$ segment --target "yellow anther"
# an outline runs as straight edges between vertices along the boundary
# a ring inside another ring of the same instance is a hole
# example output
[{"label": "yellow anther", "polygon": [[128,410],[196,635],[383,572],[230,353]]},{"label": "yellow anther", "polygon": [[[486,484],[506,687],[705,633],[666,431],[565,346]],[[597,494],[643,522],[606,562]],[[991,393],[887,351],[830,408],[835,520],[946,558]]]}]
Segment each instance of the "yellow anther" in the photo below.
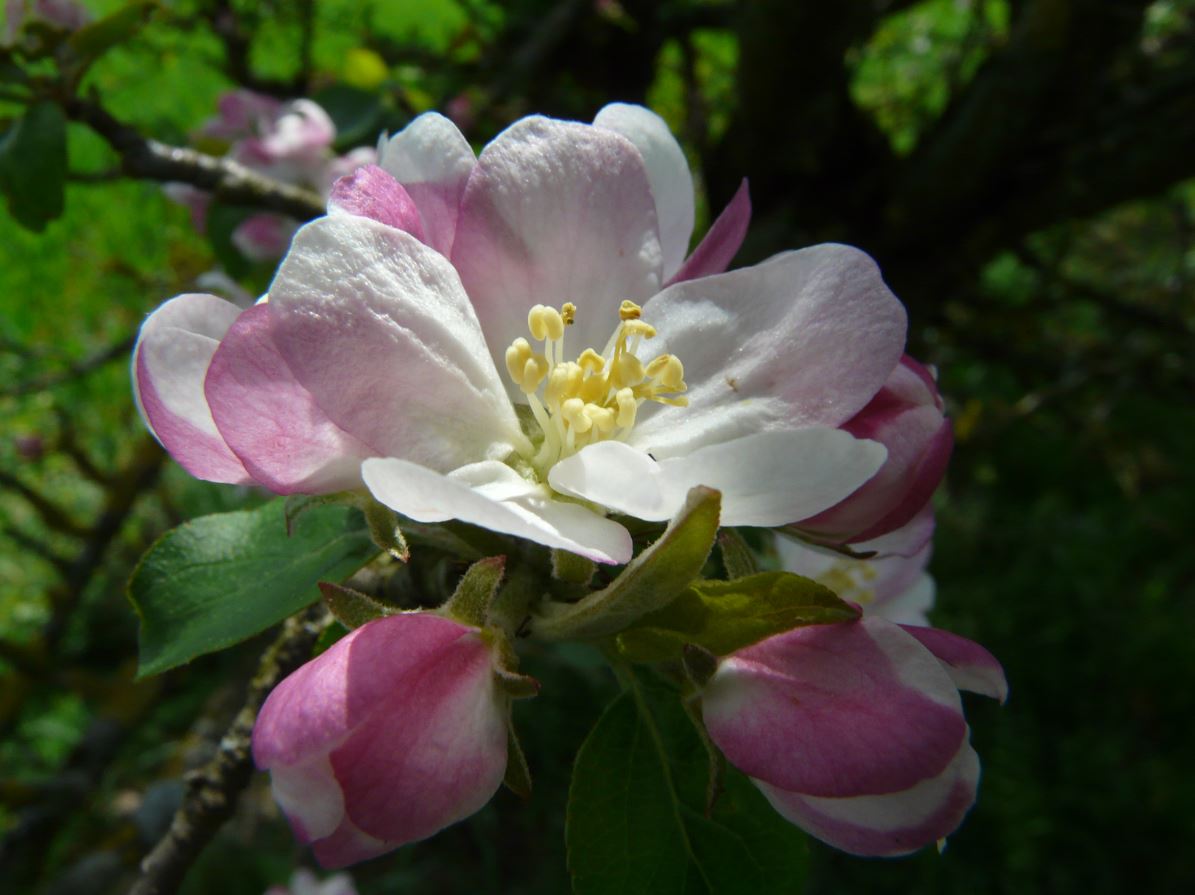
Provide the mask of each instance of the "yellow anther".
[{"label": "yellow anther", "polygon": [[653,339],[656,335],[656,329],[645,321],[635,319],[624,322],[623,327],[623,337],[642,336],[648,339]]},{"label": "yellow anther", "polygon": [[609,377],[611,385],[616,389],[639,385],[645,377],[645,371],[642,362],[634,355],[624,352],[617,354],[611,361]]},{"label": "yellow anther", "polygon": [[617,405],[617,425],[622,428],[631,428],[635,422],[638,403],[631,388],[623,388],[617,392],[615,398]]},{"label": "yellow anther", "polygon": [[686,386],[683,380],[684,372],[683,364],[675,355],[666,354],[655,357],[646,367],[646,376],[651,377],[661,391],[684,391]]},{"label": "yellow anther", "polygon": [[521,378],[515,379],[525,393],[529,394],[535,391],[548,372],[549,366],[547,359],[541,354],[535,354],[525,360]]},{"label": "yellow anther", "polygon": [[584,371],[594,373],[600,372],[605,367],[605,359],[592,348],[586,348],[579,357],[577,362]]},{"label": "yellow anther", "polygon": [[616,425],[616,414],[613,409],[593,404],[585,404],[585,414],[599,431],[604,434],[608,433],[614,429]]},{"label": "yellow anther", "polygon": [[597,373],[583,380],[577,394],[584,402],[601,402],[605,400],[610,388],[608,375],[604,373]]},{"label": "yellow anther", "polygon": [[570,326],[574,323],[576,314],[576,306],[571,302],[565,302],[561,308],[561,315],[563,322],[566,326]]},{"label": "yellow anther", "polygon": [[576,363],[569,362],[558,365],[551,370],[544,392],[544,401],[550,407],[555,407],[568,398],[575,396],[581,385],[583,377],[583,369]]},{"label": "yellow anther", "polygon": [[583,434],[589,431],[593,425],[593,421],[586,412],[587,405],[578,398],[570,398],[561,405],[560,413],[577,434]]},{"label": "yellow anther", "polygon": [[547,324],[544,313],[550,309],[541,304],[536,304],[528,311],[528,327],[534,339],[539,340],[544,340],[547,336]]},{"label": "yellow anther", "polygon": [[526,339],[519,337],[506,349],[505,360],[509,374],[516,384],[521,385],[526,361],[531,357],[532,353],[530,345]]},{"label": "yellow anther", "polygon": [[629,300],[625,300],[620,303],[619,314],[621,321],[636,320],[641,316],[642,308],[635,303]]}]

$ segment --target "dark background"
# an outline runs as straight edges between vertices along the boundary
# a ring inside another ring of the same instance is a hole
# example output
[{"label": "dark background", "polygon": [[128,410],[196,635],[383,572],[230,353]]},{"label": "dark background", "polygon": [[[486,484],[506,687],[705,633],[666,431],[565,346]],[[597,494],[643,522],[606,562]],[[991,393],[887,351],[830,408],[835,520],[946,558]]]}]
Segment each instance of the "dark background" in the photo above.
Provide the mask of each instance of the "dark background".
[{"label": "dark background", "polygon": [[[431,107],[452,112],[475,145],[530,111],[588,121],[606,101],[646,102],[667,118],[691,156],[706,224],[747,175],[756,213],[738,265],[821,240],[845,241],[871,252],[910,311],[910,349],[939,369],[958,443],[941,501],[934,571],[940,589],[935,623],[983,642],[1004,662],[1012,689],[1007,706],[967,703],[984,773],[978,805],[946,850],[897,861],[856,860],[810,842],[809,892],[1162,894],[1195,891],[1192,749],[1195,696],[1194,404],[1195,4],[1186,0],[924,0],[699,2],[438,0],[415,4],[311,0],[295,3],[172,3],[94,66],[83,86],[148,136],[184,145],[223,91],[238,83],[283,97],[314,95],[334,113],[346,149]],[[118,892],[177,802],[182,772],[206,758],[236,707],[261,641],[134,685],[136,620],[123,595],[124,580],[151,539],[179,520],[257,500],[247,493],[190,481],[145,435],[131,404],[125,362],[142,316],[220,260],[256,291],[273,271],[237,261],[218,232],[204,240],[154,183],[116,176],[116,155],[84,126],[71,124],[66,214],[35,235],[0,213],[0,884],[10,892]],[[527,669],[548,683],[541,698],[517,708],[538,789],[529,806],[504,792],[473,821],[355,871],[362,892],[560,893],[567,890],[562,838],[563,800],[572,754],[614,687],[596,664],[531,654]],[[193,871],[188,892],[259,893],[308,857],[293,845],[258,778],[237,816]],[[0,119],[16,110],[0,84]]]}]

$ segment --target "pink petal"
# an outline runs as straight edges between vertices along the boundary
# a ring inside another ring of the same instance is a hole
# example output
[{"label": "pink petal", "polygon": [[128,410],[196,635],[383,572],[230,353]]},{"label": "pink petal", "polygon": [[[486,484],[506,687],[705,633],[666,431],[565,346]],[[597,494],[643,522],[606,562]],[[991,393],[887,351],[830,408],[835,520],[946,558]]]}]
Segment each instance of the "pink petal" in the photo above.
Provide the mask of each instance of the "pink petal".
[{"label": "pink petal", "polygon": [[1002,667],[999,662],[988,650],[971,640],[941,629],[904,625],[904,630],[915,638],[939,660],[951,676],[958,688],[990,697],[1004,703],[1008,695],[1008,684]]},{"label": "pink petal", "polygon": [[366,217],[411,234],[422,241],[424,234],[418,208],[402,185],[390,174],[376,165],[367,165],[346,176],[342,177],[333,184],[328,203],[330,213],[340,212]]},{"label": "pink petal", "polygon": [[643,106],[613,103],[602,108],[594,119],[594,125],[621,134],[633,143],[643,159],[656,209],[662,257],[662,275],[665,279],[672,276],[680,267],[687,252],[694,225],[695,208],[692,176],[683,150],[662,118]]},{"label": "pink petal", "polygon": [[360,487],[360,461],[376,453],[335,425],[319,408],[310,394],[298,383],[275,346],[269,330],[270,304],[255,305],[243,313],[229,330],[213,358],[206,377],[205,392],[213,418],[223,438],[258,482],[276,493],[321,493]]},{"label": "pink petal", "polygon": [[263,705],[253,732],[253,753],[258,767],[268,771],[280,766],[293,766],[316,760],[338,746],[386,700],[395,696],[395,688],[405,680],[417,679],[428,665],[434,665],[456,642],[472,634],[474,629],[430,613],[410,613],[379,619],[353,631],[315,659],[300,667],[273,690]]},{"label": "pink petal", "polygon": [[295,223],[290,219],[274,214],[256,214],[245,220],[235,228],[231,236],[232,243],[243,255],[251,260],[260,262],[271,261],[285,254],[295,230]]},{"label": "pink petal", "polygon": [[537,303],[558,307],[567,300],[577,304],[576,323],[568,329],[569,358],[588,346],[601,350],[618,321],[618,308],[624,298],[641,303],[659,289],[661,257],[654,202],[642,157],[630,141],[608,129],[530,116],[515,123],[485,148],[466,186],[452,256],[500,369],[506,347],[516,338],[527,336],[527,311]]},{"label": "pink petal", "polygon": [[[628,531],[621,525],[575,503],[554,500],[546,487],[530,485],[509,468],[495,462],[474,464],[445,476],[421,466],[393,458],[374,458],[363,463],[362,474],[367,487],[376,499],[403,515],[422,522],[458,520],[585,556],[598,562],[621,564],[630,560],[633,549]],[[474,475],[478,467],[487,467],[485,479]],[[497,466],[507,471],[500,479],[495,475]]]},{"label": "pink petal", "polygon": [[297,99],[286,105],[271,127],[258,141],[268,160],[273,161],[297,159],[302,160],[319,160],[328,150],[335,138],[336,132],[335,126],[326,111],[316,103],[307,99]]},{"label": "pink petal", "polygon": [[666,284],[667,285],[725,272],[745,239],[751,217],[751,204],[747,179],[745,178],[730,201],[713,223],[701,242]]},{"label": "pink petal", "polygon": [[272,284],[269,298],[271,332],[277,348],[294,375],[331,421],[382,456],[400,457],[443,472],[489,456],[502,456],[524,438],[468,299],[447,259],[406,233],[362,217],[331,214],[302,227]]},{"label": "pink petal", "polygon": [[[493,796],[505,773],[507,754],[506,714],[495,688],[489,648],[475,635],[469,635],[438,654],[434,662],[412,670],[331,756],[332,765],[344,791],[347,817],[365,833],[381,840],[399,843],[421,840],[480,809]],[[354,660],[347,684],[352,691],[356,678],[378,674],[375,661]]]},{"label": "pink petal", "polygon": [[344,798],[326,754],[319,754],[300,764],[276,766],[271,774],[271,790],[275,800],[284,812],[296,837],[305,844],[333,834],[344,820]]},{"label": "pink petal", "polygon": [[452,121],[437,113],[429,112],[418,116],[381,148],[379,164],[404,186],[419,210],[427,243],[446,257],[450,255],[454,241],[461,198],[466,181],[477,161],[473,150]]},{"label": "pink petal", "polygon": [[835,540],[850,542],[866,541],[903,527],[926,505],[943,477],[951,452],[953,440],[951,424],[943,416],[936,386],[920,364],[906,356],[892,372],[884,386],[862,411],[842,427],[854,435],[879,441],[888,447],[890,458],[878,475],[839,505],[801,523],[801,528]]},{"label": "pink petal", "polygon": [[325,838],[312,843],[312,850],[321,867],[328,869],[338,869],[368,860],[391,851],[402,843],[390,843],[368,835],[346,818],[335,832]]},{"label": "pink petal", "polygon": [[923,508],[904,526],[879,537],[855,543],[851,546],[858,552],[875,552],[881,555],[915,556],[931,542],[936,524],[932,502],[927,502]]},{"label": "pink petal", "polygon": [[975,799],[979,776],[978,757],[969,743],[964,742],[953,761],[938,775],[897,793],[832,799],[803,796],[755,780],[758,787],[782,816],[824,842],[849,853],[864,856],[893,856],[910,853],[944,838],[957,829]]},{"label": "pink petal", "polygon": [[219,434],[204,395],[203,384],[210,362],[222,338],[241,312],[237,306],[211,295],[185,294],[170,300],[157,309],[142,326],[133,355],[134,393],[141,413],[154,436],[188,472],[200,479],[225,483],[244,484],[254,481]]},{"label": "pink petal", "polygon": [[956,688],[933,657],[898,627],[880,619],[864,618],[857,622],[796,628],[741,650],[722,662],[703,695],[703,713],[710,735],[730,762],[748,774],[778,788],[806,795],[838,798],[899,792],[940,774],[954,758],[967,732]]},{"label": "pink petal", "polygon": [[757,266],[671,285],[643,308],[643,316],[660,334],[640,349],[644,357],[666,352],[675,354],[684,365],[690,407],[680,408],[644,404],[634,433],[635,441],[658,457],[681,456],[702,445],[726,441],[756,432],[819,426],[839,427],[869,403],[899,361],[905,338],[905,310],[884,284],[872,259],[855,248],[828,244],[779,255]]}]

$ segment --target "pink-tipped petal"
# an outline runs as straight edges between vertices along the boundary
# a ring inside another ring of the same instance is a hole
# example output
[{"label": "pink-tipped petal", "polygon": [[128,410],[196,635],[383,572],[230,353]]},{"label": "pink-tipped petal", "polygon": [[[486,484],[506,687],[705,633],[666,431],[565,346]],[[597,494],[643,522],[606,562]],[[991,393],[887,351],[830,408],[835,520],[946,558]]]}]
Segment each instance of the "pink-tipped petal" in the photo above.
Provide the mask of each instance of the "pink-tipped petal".
[{"label": "pink-tipped petal", "polygon": [[328,203],[330,213],[345,213],[366,217],[411,234],[422,241],[424,236],[419,210],[404,187],[390,174],[376,165],[366,165],[336,181],[332,187]]},{"label": "pink-tipped petal", "polygon": [[[381,841],[408,842],[424,839],[453,822],[476,812],[490,799],[502,781],[506,765],[507,732],[504,714],[500,710],[488,646],[476,635],[468,635],[439,654],[436,660],[403,679],[402,689],[385,700],[331,756],[331,763],[344,790],[347,817],[362,831]],[[350,689],[353,676],[374,674],[369,664],[358,662],[350,673]]]},{"label": "pink-tipped petal", "polygon": [[488,456],[500,456],[524,438],[468,299],[453,268],[444,257],[403,231],[355,215],[330,215],[301,228],[269,291],[270,325],[276,347],[295,376],[331,421],[382,456],[400,457],[444,472]]},{"label": "pink-tipped petal", "polygon": [[404,186],[419,209],[427,243],[446,257],[451,253],[455,236],[461,198],[466,181],[476,162],[473,150],[453,122],[439,113],[429,112],[417,117],[381,147],[379,164]]},{"label": "pink-tipped petal", "polygon": [[905,355],[889,376],[884,386],[862,411],[844,425],[844,429],[859,437],[880,441],[888,447],[889,458],[883,469],[869,482],[837,506],[801,523],[800,527],[830,540],[854,543],[871,540],[903,527],[925,507],[944,475],[953,444],[952,425],[943,415],[941,399],[933,380],[921,365]]},{"label": "pink-tipped petal", "polygon": [[692,177],[685,154],[666,123],[660,116],[643,106],[620,103],[612,103],[602,108],[594,119],[595,126],[611,130],[629,139],[639,151],[643,159],[656,208],[662,256],[662,277],[668,279],[680,268],[687,252],[694,225],[695,207]]},{"label": "pink-tipped petal", "polygon": [[624,527],[582,506],[553,499],[545,487],[528,484],[512,470],[496,462],[475,464],[446,476],[420,466],[393,458],[368,459],[362,466],[363,479],[373,496],[396,512],[420,522],[436,522],[455,519],[589,557],[597,562],[622,564],[630,560],[633,549],[629,533]]},{"label": "pink-tipped petal", "polygon": [[931,542],[936,525],[932,502],[927,502],[917,514],[903,526],[882,536],[853,544],[852,548],[858,552],[874,552],[881,556],[894,555],[908,557],[916,556]]},{"label": "pink-tipped petal", "polygon": [[212,359],[206,378],[205,392],[214,421],[224,439],[257,481],[276,493],[322,493],[361,487],[360,461],[376,453],[338,427],[320,410],[309,392],[298,383],[275,346],[269,330],[269,303],[252,306],[234,322]]},{"label": "pink-tipped petal", "polygon": [[966,734],[957,689],[934,657],[897,626],[878,619],[864,618],[856,622],[797,628],[743,649],[722,662],[703,694],[703,716],[711,737],[731,763],[753,777],[786,791],[832,798],[900,792],[942,773],[954,758]]},{"label": "pink-tipped petal", "polygon": [[735,194],[714,222],[700,243],[679,269],[666,284],[667,285],[725,272],[745,239],[751,217],[751,204],[747,179],[744,178]]},{"label": "pink-tipped petal", "polygon": [[200,479],[231,484],[245,484],[254,481],[243,465],[223,440],[214,422],[204,394],[204,379],[219,342],[241,312],[241,308],[213,295],[185,294],[170,300],[157,309],[143,324],[133,354],[134,394],[141,413],[151,431],[167,451],[190,473]]},{"label": "pink-tipped petal", "polygon": [[755,781],[758,787],[782,816],[824,842],[849,853],[864,856],[896,856],[910,853],[944,838],[956,830],[975,800],[979,776],[978,756],[968,742],[964,742],[956,757],[939,775],[896,793],[833,799],[805,796]]},{"label": "pink-tipped petal", "polygon": [[1008,684],[1002,667],[997,659],[986,649],[973,641],[947,631],[935,628],[905,625],[904,630],[915,638],[939,660],[950,675],[958,688],[990,697],[1002,703],[1006,701],[1008,694]]},{"label": "pink-tipped petal", "polygon": [[336,128],[327,112],[315,102],[307,99],[297,99],[286,105],[269,130],[259,139],[259,145],[268,161],[296,160],[321,160],[335,139]]},{"label": "pink-tipped petal", "polygon": [[702,446],[758,432],[820,426],[839,427],[869,403],[898,362],[905,342],[905,310],[884,284],[875,263],[863,252],[846,246],[828,244],[779,255],[759,265],[673,285],[646,303],[642,315],[660,334],[640,350],[646,354],[673,353],[683,362],[689,406],[683,408],[644,404],[634,432],[635,441],[658,457],[683,456]]},{"label": "pink-tipped petal", "polygon": [[659,289],[661,257],[655,207],[643,160],[632,142],[608,129],[530,116],[512,125],[483,150],[465,188],[452,256],[500,368],[506,348],[514,339],[527,336],[527,313],[535,303],[558,307],[567,300],[577,304],[576,323],[568,328],[566,340],[578,352],[589,345],[601,350],[618,321],[617,311],[622,300],[642,302]]}]

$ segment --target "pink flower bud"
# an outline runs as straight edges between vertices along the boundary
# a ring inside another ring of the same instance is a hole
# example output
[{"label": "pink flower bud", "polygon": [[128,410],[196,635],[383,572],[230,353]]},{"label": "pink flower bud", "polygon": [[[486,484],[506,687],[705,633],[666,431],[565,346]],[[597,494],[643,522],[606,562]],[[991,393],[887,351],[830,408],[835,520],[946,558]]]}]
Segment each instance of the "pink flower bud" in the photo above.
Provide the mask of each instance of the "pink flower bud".
[{"label": "pink flower bud", "polygon": [[490,650],[478,630],[430,613],[409,613],[377,619],[359,628],[285,679],[269,696],[260,713],[252,739],[257,766],[271,772],[273,792],[298,838],[312,845],[316,858],[327,869],[347,866],[428,836],[482,808],[502,781],[506,767],[508,702],[495,686]]},{"label": "pink flower bud", "polygon": [[953,833],[975,800],[979,769],[957,692],[960,685],[1000,698],[1007,692],[1000,666],[983,648],[959,637],[930,629],[906,629],[882,619],[866,617],[855,622],[797,628],[738,651],[721,662],[702,695],[703,716],[710,735],[731,763],[749,775],[780,815],[830,845],[858,855],[897,855],[911,852]]},{"label": "pink flower bud", "polygon": [[841,428],[856,437],[878,441],[889,450],[885,464],[873,478],[840,503],[796,525],[803,530],[834,543],[856,543],[879,537],[904,526],[927,504],[944,474],[953,444],[952,426],[943,413],[943,404],[933,376],[917,361],[906,354],[871,401]]}]

